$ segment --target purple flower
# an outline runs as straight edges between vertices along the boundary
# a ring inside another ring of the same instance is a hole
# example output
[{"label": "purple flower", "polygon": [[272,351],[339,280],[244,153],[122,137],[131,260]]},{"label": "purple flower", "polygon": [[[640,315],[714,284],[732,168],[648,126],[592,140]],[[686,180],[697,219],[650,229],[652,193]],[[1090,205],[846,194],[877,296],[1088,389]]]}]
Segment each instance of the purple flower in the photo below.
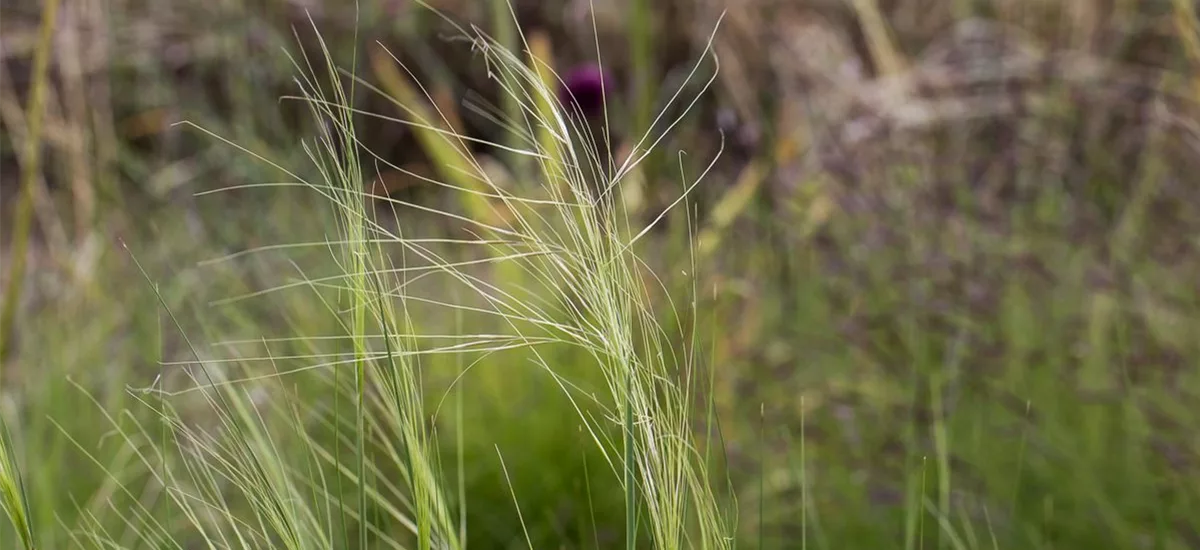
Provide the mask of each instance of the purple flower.
[{"label": "purple flower", "polygon": [[594,64],[585,64],[573,68],[562,78],[562,85],[559,91],[559,101],[573,113],[577,109],[586,116],[596,115],[603,111],[605,103],[604,96],[607,91],[613,89],[613,81],[600,67]]}]

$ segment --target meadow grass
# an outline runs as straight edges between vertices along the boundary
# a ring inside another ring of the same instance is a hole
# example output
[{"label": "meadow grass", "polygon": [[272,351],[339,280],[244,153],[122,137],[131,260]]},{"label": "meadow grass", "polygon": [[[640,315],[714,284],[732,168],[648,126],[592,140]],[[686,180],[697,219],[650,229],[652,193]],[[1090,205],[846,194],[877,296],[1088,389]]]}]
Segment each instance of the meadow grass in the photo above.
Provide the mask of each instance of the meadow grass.
[{"label": "meadow grass", "polygon": [[[765,155],[745,169],[711,212],[697,215],[688,198],[706,176],[681,159],[682,189],[653,232],[622,197],[623,182],[639,178],[637,160],[609,159],[582,121],[557,102],[553,73],[540,38],[472,30],[458,29],[505,94],[503,143],[482,143],[513,158],[504,179],[471,152],[475,138],[384,47],[370,51],[377,86],[323,42],[291,59],[299,90],[290,100],[308,108],[316,133],[293,151],[270,150],[247,124],[189,126],[249,181],[198,196],[209,236],[163,214],[124,224],[126,238],[101,255],[92,284],[73,286],[18,323],[17,354],[5,376],[0,496],[7,519],[0,541],[21,548],[448,548],[476,547],[1081,548],[1191,548],[1197,542],[1194,421],[1197,297],[1186,267],[1169,267],[1149,253],[1157,241],[1150,198],[1164,181],[1165,143],[1154,141],[1114,225],[1081,242],[1071,224],[1092,208],[1031,165],[1021,175],[1046,185],[1011,209],[1004,227],[968,216],[938,218],[902,192],[871,216],[823,215],[820,181],[786,213],[754,201],[775,159]],[[438,165],[437,184],[454,200],[435,204],[367,193],[373,171],[404,170],[360,137],[361,124],[384,117],[412,128]],[[916,192],[934,183],[927,166],[898,156],[876,177],[893,188]],[[633,155],[663,165],[672,143],[651,132]],[[672,128],[676,119],[647,120],[647,87],[635,98],[636,130]],[[357,105],[365,94],[383,95],[402,115],[367,112]],[[643,19],[634,50],[653,48]],[[871,48],[897,55],[878,28]],[[954,206],[962,213],[981,208],[967,193]],[[247,112],[256,110],[254,90],[241,90]],[[647,18],[646,2],[630,17]]]}]

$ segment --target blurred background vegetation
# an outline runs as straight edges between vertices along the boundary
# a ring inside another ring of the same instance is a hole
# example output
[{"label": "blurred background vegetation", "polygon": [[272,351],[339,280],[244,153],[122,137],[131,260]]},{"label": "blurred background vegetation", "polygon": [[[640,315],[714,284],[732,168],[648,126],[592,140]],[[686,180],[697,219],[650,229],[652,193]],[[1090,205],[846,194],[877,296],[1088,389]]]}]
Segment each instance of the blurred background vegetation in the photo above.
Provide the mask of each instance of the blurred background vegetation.
[{"label": "blurred background vegetation", "polygon": [[[635,226],[658,221],[643,245],[663,284],[653,302],[664,325],[697,327],[667,332],[695,354],[712,379],[700,399],[714,403],[714,419],[697,437],[719,440],[712,466],[720,500],[737,520],[738,543],[775,548],[1200,548],[1200,264],[1197,260],[1200,32],[1194,3],[1187,0],[510,0],[430,0],[448,19],[479,28],[522,55],[530,48],[559,73],[600,62],[609,76],[606,152],[623,158],[648,128],[662,129],[688,105],[669,102],[676,89],[695,96],[715,70],[715,81],[620,190]],[[0,13],[0,194],[4,303],[0,404],[33,527],[42,549],[84,547],[82,533],[101,533],[121,548],[205,548],[192,522],[163,511],[162,529],[174,543],[150,536],[126,510],[170,508],[170,491],[145,463],[160,405],[140,388],[181,386],[196,349],[237,378],[266,370],[298,372],[245,387],[280,411],[338,408],[335,355],[349,351],[316,338],[340,328],[308,284],[242,300],[258,292],[338,273],[327,250],[311,247],[238,255],[267,246],[323,241],[337,224],[327,201],[304,189],[244,186],[281,181],[282,174],[259,156],[304,176],[316,176],[302,145],[319,131],[296,89],[298,51],[319,52],[318,31],[335,61],[384,92],[356,86],[355,108],[389,117],[410,116],[384,95],[442,110],[455,131],[480,139],[473,155],[518,186],[532,168],[495,145],[512,139],[501,121],[514,112],[476,48],[426,6],[399,0],[225,0],[209,2],[112,0],[4,1]],[[428,356],[421,367],[446,471],[472,547],[606,548],[621,544],[627,526],[622,492],[556,378],[547,375],[527,349]],[[459,197],[412,174],[451,180],[455,174],[413,127],[366,115],[355,117],[360,142],[404,171],[364,160],[367,190],[443,211],[470,209]],[[580,350],[554,345],[539,356],[584,393],[603,384]],[[462,236],[455,220],[410,208],[396,222],[411,237]],[[489,324],[415,308],[430,333],[485,334]],[[408,535],[381,511],[374,540],[338,539],[334,547],[384,548]],[[183,423],[216,423],[205,400],[185,392],[168,399]],[[720,152],[685,204],[666,211]],[[278,434],[281,456],[312,441]],[[0,545],[16,548],[17,531],[0,525]],[[43,25],[49,4],[59,4],[43,44]],[[429,281],[422,293],[435,297],[451,288]],[[602,137],[606,121],[593,115],[589,127]],[[719,68],[702,54],[711,37]],[[315,427],[307,438],[337,439]],[[176,464],[164,446],[157,461]]]}]

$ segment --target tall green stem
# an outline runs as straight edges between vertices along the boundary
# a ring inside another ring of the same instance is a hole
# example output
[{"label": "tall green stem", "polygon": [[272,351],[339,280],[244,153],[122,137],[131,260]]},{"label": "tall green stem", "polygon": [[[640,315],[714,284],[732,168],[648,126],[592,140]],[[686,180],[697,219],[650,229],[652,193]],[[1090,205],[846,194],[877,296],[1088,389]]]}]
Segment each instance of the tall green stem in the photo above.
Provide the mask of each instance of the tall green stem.
[{"label": "tall green stem", "polygon": [[17,309],[17,305],[20,301],[28,250],[29,235],[32,222],[32,202],[33,188],[40,172],[40,149],[48,66],[54,28],[56,23],[59,0],[43,0],[42,18],[38,44],[34,53],[31,89],[27,111],[28,123],[22,167],[21,194],[16,209],[13,231],[12,250],[12,259],[9,282],[3,295],[4,301],[3,309],[0,313],[0,361],[6,356]]}]

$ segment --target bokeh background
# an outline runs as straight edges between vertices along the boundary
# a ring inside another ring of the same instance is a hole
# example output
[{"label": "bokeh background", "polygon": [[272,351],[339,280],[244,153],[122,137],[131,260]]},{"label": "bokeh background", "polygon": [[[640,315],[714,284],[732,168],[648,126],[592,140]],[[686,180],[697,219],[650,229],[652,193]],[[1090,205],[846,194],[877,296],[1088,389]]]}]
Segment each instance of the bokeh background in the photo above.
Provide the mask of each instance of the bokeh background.
[{"label": "bokeh background", "polygon": [[[387,117],[408,116],[389,96],[442,110],[457,132],[477,138],[472,154],[519,187],[531,167],[499,146],[512,138],[502,121],[512,111],[482,55],[448,20],[479,29],[523,55],[528,46],[560,74],[603,65],[609,135],[599,149],[621,159],[644,133],[681,118],[620,191],[634,225],[655,225],[643,243],[662,286],[649,299],[665,325],[691,323],[697,330],[670,332],[712,376],[699,398],[714,405],[697,436],[718,441],[711,466],[717,497],[736,523],[738,543],[773,548],[1079,548],[1180,549],[1200,547],[1200,337],[1199,188],[1200,21],[1190,0],[510,0],[429,0],[433,8],[402,0],[61,1],[44,42],[45,1],[4,0],[0,12],[0,202],[4,299],[0,396],[6,439],[41,549],[92,547],[103,537],[119,548],[273,547],[266,542],[206,546],[193,521],[171,515],[171,490],[145,461],[161,416],[150,388],[184,388],[197,353],[225,367],[231,379],[271,370],[297,373],[241,383],[249,399],[310,412],[336,408],[335,354],[314,336],[338,331],[337,316],[303,284],[337,272],[328,249],[262,247],[321,241],[337,230],[330,202],[306,189],[252,185],[284,181],[279,166],[305,177],[318,175],[304,148],[321,130],[297,95],[303,57],[327,46],[331,59],[379,90],[355,87],[355,108]],[[455,410],[431,422],[473,548],[607,548],[625,543],[624,493],[581,425],[576,405],[525,349],[432,356],[423,365],[429,409]],[[455,177],[414,127],[361,114],[355,126],[360,142],[394,165],[364,160],[364,190],[442,211],[462,211],[461,197],[425,180]],[[560,376],[581,388],[602,387],[587,354],[563,345],[542,355]],[[419,238],[460,235],[456,220],[410,208],[390,221]],[[381,512],[373,525],[390,537],[330,540],[334,548],[407,548],[406,529]],[[167,394],[180,426],[215,423],[209,400],[184,392]],[[489,333],[490,324],[432,309],[420,318],[429,332]],[[159,539],[126,510],[162,511]],[[285,430],[277,435],[281,455],[315,444]],[[450,302],[451,285],[429,281],[421,294]],[[17,531],[4,524],[0,544],[16,548]],[[179,464],[164,446],[150,463]],[[337,444],[332,425],[308,434]],[[592,115],[587,126],[600,136],[604,117]],[[711,163],[684,203],[676,201]]]}]

